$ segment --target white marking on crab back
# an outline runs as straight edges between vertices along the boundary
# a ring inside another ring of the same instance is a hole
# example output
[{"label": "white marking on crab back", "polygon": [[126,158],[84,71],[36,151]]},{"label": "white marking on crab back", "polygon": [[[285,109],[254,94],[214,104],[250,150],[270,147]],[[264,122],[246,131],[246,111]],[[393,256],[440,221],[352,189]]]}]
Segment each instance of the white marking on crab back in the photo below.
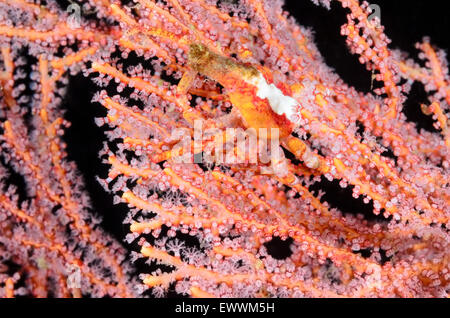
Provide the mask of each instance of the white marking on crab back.
[{"label": "white marking on crab back", "polygon": [[262,99],[268,98],[267,99],[272,109],[276,114],[281,115],[285,114],[288,120],[294,123],[295,106],[299,104],[295,99],[289,96],[284,95],[282,91],[272,83],[269,85],[261,73],[256,77],[253,77],[249,82],[257,87],[257,96]]}]

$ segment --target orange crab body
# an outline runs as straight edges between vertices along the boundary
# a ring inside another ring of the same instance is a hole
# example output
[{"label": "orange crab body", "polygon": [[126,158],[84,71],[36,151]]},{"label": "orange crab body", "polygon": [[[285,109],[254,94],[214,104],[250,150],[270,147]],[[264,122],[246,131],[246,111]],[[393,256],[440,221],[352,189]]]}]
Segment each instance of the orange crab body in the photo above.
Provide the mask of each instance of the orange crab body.
[{"label": "orange crab body", "polygon": [[[285,114],[280,115],[274,112],[268,100],[257,96],[258,88],[254,83],[256,78],[262,75],[267,82],[272,83],[272,77],[268,70],[263,67],[237,63],[232,59],[219,55],[208,50],[205,46],[198,44],[192,44],[189,54],[190,65],[193,70],[214,80],[221,84],[227,90],[227,94],[234,108],[235,106],[240,114],[244,125],[248,128],[253,128],[257,131],[262,128],[267,129],[267,134],[268,138],[277,137],[282,138],[290,135],[293,129],[293,123],[287,118]],[[278,136],[271,136],[270,133],[271,128],[277,128],[279,132]],[[285,86],[281,90],[286,94],[289,88]]]}]

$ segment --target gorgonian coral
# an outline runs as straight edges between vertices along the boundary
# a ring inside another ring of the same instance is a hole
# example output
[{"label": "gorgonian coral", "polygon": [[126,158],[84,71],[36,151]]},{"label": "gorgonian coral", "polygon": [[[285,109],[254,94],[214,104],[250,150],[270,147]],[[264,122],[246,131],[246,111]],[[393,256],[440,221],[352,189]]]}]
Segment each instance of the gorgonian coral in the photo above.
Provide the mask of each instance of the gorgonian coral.
[{"label": "gorgonian coral", "polygon": [[[20,292],[36,295],[97,295],[131,296],[149,287],[155,296],[164,296],[168,289],[193,296],[288,297],[442,297],[448,295],[449,135],[447,112],[450,100],[449,77],[444,53],[433,48],[428,39],[419,44],[424,67],[388,47],[389,41],[368,4],[352,0],[337,1],[348,10],[348,20],[341,30],[352,53],[371,71],[378,88],[366,95],[345,84],[324,62],[314,44],[310,31],[298,25],[282,8],[282,1],[143,0],[127,3],[103,0],[72,3],[69,10],[58,2],[33,3],[21,0],[8,0],[0,4],[0,41],[2,45],[1,101],[2,117],[2,175],[0,243],[3,295],[14,295],[14,285],[22,276],[26,281]],[[126,240],[139,246],[132,258],[146,260],[154,271],[140,274],[143,286],[129,278],[120,249],[91,223],[87,199],[71,164],[67,162],[59,136],[65,124],[59,107],[68,75],[79,72],[90,77],[99,88],[91,101],[106,107],[106,117],[94,119],[108,137],[100,156],[110,167],[108,177],[98,181],[114,196],[115,203],[126,203],[130,212],[125,222],[131,226]],[[361,198],[379,217],[367,220],[360,215],[348,215],[329,205],[314,187],[325,180],[350,188],[355,199]],[[440,133],[418,132],[401,111],[413,81],[425,83],[429,101],[421,110],[432,116]],[[79,266],[83,278],[79,290],[66,287],[67,264]],[[8,174],[21,174],[27,187],[21,197],[8,183]],[[275,242],[289,247],[286,257],[276,258],[269,248]],[[12,263],[19,268],[14,276]]]}]

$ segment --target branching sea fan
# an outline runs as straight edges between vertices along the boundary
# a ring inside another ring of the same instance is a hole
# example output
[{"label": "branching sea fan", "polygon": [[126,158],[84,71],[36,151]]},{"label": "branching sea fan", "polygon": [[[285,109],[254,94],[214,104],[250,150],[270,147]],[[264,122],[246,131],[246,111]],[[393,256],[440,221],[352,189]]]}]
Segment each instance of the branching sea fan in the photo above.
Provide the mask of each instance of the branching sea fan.
[{"label": "branching sea fan", "polygon": [[[197,297],[447,297],[449,289],[449,165],[450,134],[448,126],[450,88],[446,55],[432,46],[427,38],[417,45],[422,63],[388,47],[389,41],[371,5],[353,0],[335,0],[348,11],[347,23],[340,28],[350,50],[373,75],[374,92],[363,94],[343,82],[325,63],[313,41],[312,31],[298,25],[282,8],[283,1],[233,0],[146,0],[126,1],[92,0],[83,2],[4,0],[0,4],[0,152],[0,296],[103,296],[130,297],[150,294],[161,297],[170,292]],[[124,222],[130,229],[125,242],[136,249],[128,258],[124,248],[100,229],[75,165],[67,160],[61,136],[69,125],[60,106],[70,76],[81,72],[98,86],[91,103],[103,105],[106,116],[94,119],[107,135],[99,158],[109,167],[108,177],[97,180],[114,198],[114,203],[127,205],[129,212]],[[413,123],[407,121],[402,109],[413,82],[424,83],[429,101],[417,107],[433,118],[437,133],[416,130]],[[348,191],[373,216],[346,214],[326,200],[328,190]],[[144,270],[134,279],[132,260]],[[331,1],[313,1],[329,8]]]}]

